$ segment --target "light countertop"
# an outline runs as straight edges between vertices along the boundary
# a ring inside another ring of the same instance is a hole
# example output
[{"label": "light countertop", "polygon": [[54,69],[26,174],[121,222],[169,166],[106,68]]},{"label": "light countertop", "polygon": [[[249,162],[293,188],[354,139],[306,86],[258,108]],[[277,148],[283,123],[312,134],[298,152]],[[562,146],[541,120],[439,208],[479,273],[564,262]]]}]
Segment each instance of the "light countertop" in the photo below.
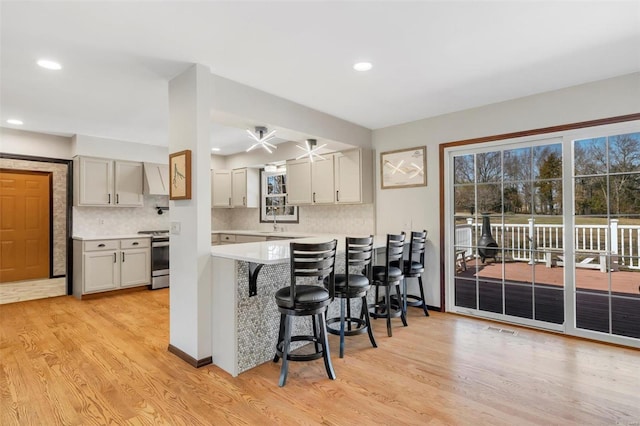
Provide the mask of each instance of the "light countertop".
[{"label": "light countertop", "polygon": [[317,234],[295,232],[285,231],[270,231],[248,230],[217,230],[210,233],[213,234],[229,234],[236,235],[259,236],[271,237],[290,238],[297,238],[312,237]]},{"label": "light countertop", "polygon": [[[211,255],[217,257],[262,264],[275,264],[287,262],[290,258],[289,249],[290,240],[274,240],[270,241],[235,244],[221,245],[211,247]],[[302,243],[319,243],[331,241],[334,238],[338,240],[337,251],[344,251],[345,247],[345,235],[323,234],[318,234],[314,236],[303,238],[298,238],[294,241]],[[374,236],[374,248],[386,247],[386,236]],[[233,233],[229,231],[224,231],[227,233]],[[249,235],[257,235],[255,234],[246,234]]]},{"label": "light countertop", "polygon": [[139,234],[134,234],[110,235],[89,236],[75,235],[72,238],[75,240],[84,240],[88,241],[95,240],[102,240],[125,239],[130,239],[135,238],[139,239],[146,238],[151,238],[150,235]]}]

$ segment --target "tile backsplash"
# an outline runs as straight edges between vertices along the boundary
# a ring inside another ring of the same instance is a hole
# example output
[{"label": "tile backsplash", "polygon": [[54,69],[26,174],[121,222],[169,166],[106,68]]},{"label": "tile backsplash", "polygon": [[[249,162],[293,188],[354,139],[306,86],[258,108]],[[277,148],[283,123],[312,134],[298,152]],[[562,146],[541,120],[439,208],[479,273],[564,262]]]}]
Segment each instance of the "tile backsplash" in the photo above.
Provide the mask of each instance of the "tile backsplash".
[{"label": "tile backsplash", "polygon": [[[282,223],[277,226],[283,226],[286,231],[295,232],[348,234],[353,235],[364,235],[375,233],[375,210],[373,204],[365,204],[361,205],[332,205],[300,206],[299,223]],[[212,230],[270,230],[274,227],[272,223],[259,223],[259,209],[212,209]]]},{"label": "tile backsplash", "polygon": [[[87,237],[109,235],[134,234],[141,230],[170,229],[169,212],[165,211],[163,215],[158,215],[155,206],[168,206],[168,196],[160,196],[144,195],[144,207],[120,207],[116,208],[100,207],[73,207],[73,234]],[[300,206],[299,223],[283,223],[278,225],[291,232],[326,233],[365,235],[375,232],[375,210],[373,204],[357,205]],[[238,209],[212,209],[211,221],[213,230],[272,230],[273,223],[259,223],[259,209]]]},{"label": "tile backsplash", "polygon": [[144,207],[73,207],[73,235],[80,235],[86,237],[108,235],[134,234],[142,230],[154,230],[169,229],[169,214],[166,210],[161,216],[157,212],[156,206],[168,206],[168,196],[156,195],[144,195]]}]

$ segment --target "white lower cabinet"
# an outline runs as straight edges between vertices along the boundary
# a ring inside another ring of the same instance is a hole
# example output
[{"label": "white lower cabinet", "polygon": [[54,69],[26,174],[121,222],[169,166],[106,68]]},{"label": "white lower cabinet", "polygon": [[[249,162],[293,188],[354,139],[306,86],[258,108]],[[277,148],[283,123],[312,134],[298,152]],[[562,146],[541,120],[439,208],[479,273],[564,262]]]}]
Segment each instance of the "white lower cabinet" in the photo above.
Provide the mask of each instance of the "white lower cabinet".
[{"label": "white lower cabinet", "polygon": [[267,241],[267,237],[266,236],[246,235],[236,235],[236,240],[234,242],[239,243],[260,242]]},{"label": "white lower cabinet", "polygon": [[78,299],[83,295],[138,286],[147,285],[151,282],[150,238],[141,238],[86,240],[74,239],[73,293]]},{"label": "white lower cabinet", "polygon": [[149,284],[150,256],[149,249],[132,249],[130,250],[122,250],[120,253],[121,260],[120,275],[120,288]]},{"label": "white lower cabinet", "polygon": [[83,257],[84,269],[84,284],[83,293],[90,293],[117,289],[118,285],[119,269],[120,264],[117,261],[117,251],[98,251],[84,253]]}]

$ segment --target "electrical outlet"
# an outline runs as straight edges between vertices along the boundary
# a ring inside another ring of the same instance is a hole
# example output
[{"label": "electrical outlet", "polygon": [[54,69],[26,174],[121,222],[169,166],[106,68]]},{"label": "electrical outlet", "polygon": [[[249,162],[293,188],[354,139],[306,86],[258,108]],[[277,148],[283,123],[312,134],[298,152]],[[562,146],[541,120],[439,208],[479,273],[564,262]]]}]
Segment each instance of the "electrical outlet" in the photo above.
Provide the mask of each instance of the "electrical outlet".
[{"label": "electrical outlet", "polygon": [[180,235],[181,230],[181,226],[180,222],[171,222],[170,233],[174,235]]}]

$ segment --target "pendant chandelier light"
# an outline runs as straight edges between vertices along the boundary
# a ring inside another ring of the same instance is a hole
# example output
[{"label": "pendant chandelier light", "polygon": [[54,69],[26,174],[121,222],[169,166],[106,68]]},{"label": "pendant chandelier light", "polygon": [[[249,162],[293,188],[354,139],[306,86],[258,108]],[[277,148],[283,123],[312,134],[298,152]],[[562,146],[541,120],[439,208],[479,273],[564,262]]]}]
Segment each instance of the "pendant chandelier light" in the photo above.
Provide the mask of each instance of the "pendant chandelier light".
[{"label": "pendant chandelier light", "polygon": [[325,158],[318,154],[318,151],[323,148],[326,144],[316,147],[317,141],[314,139],[307,139],[305,142],[305,148],[299,145],[295,145],[302,150],[306,152],[295,159],[300,159],[306,157],[308,157],[312,163],[314,160],[314,156],[322,160],[325,160]]},{"label": "pendant chandelier light", "polygon": [[276,146],[268,142],[268,141],[273,139],[276,131],[274,130],[265,135],[267,132],[267,127],[257,126],[255,128],[255,134],[247,129],[247,132],[249,136],[255,143],[245,151],[248,152],[255,148],[260,146],[264,149],[271,154],[273,149],[277,149]]}]

